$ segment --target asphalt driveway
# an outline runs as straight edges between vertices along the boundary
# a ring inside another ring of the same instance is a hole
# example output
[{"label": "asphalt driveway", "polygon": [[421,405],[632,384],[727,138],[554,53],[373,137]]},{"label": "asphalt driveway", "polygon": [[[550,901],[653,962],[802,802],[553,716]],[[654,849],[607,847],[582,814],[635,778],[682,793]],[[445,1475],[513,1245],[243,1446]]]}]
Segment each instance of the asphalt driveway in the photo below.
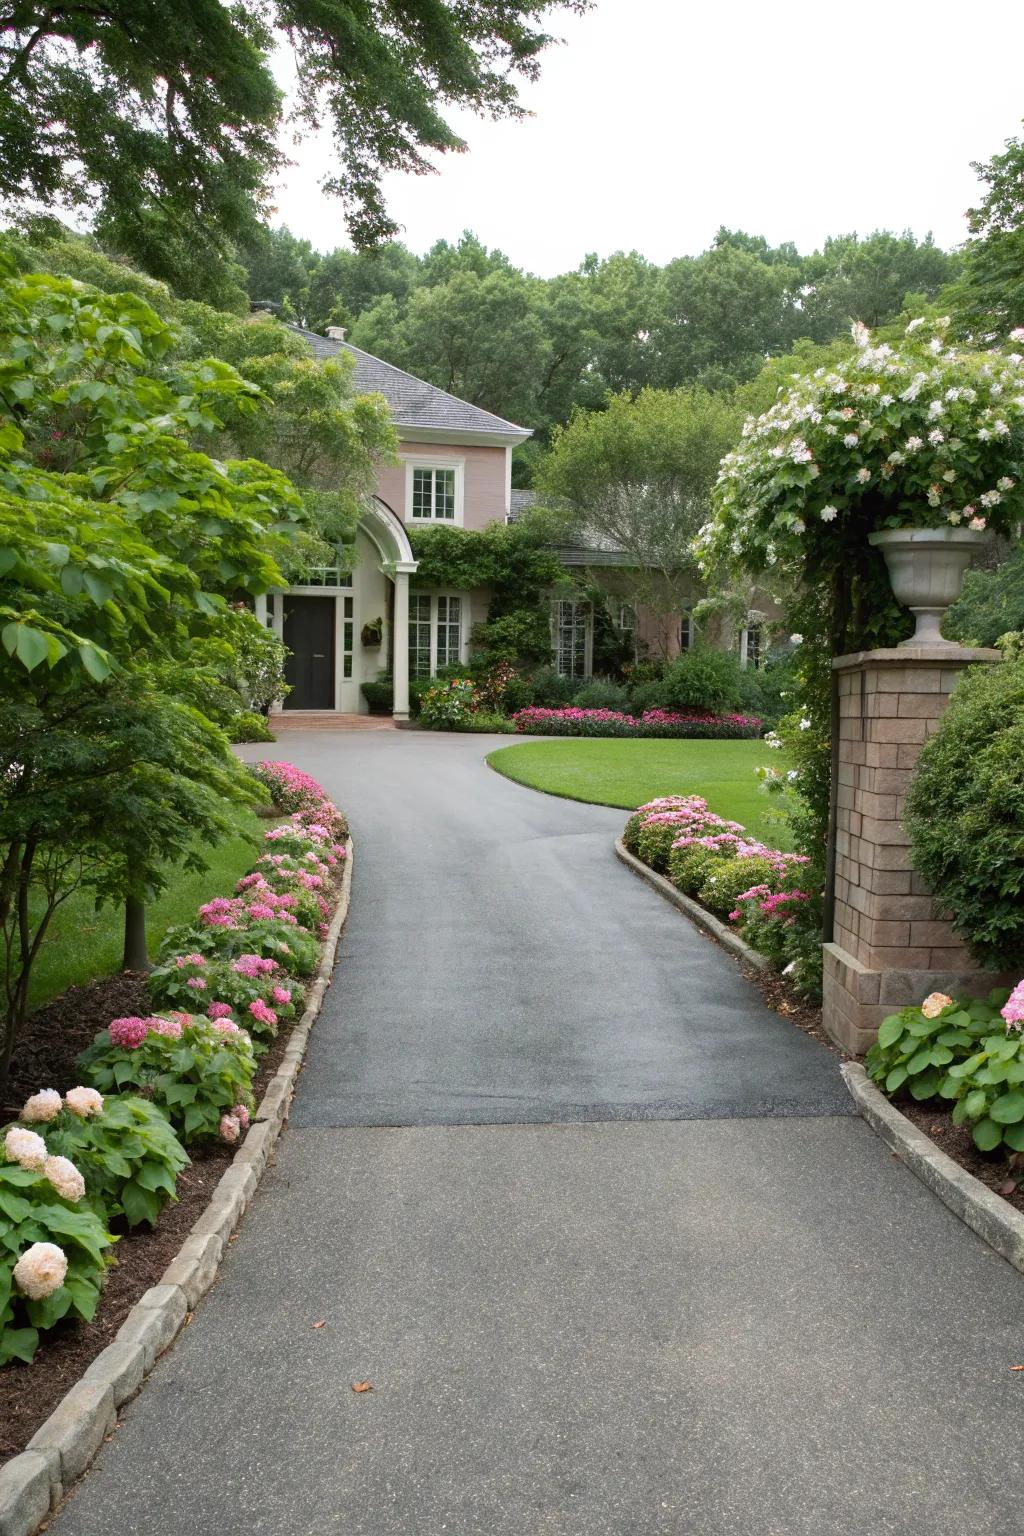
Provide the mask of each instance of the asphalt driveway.
[{"label": "asphalt driveway", "polygon": [[1024,1526],[1020,1490],[1023,1335],[1022,1279],[932,1197],[851,1112],[833,1055],[763,1008],[732,962],[612,857],[622,813],[548,799],[493,775],[482,765],[487,739],[384,733],[287,735],[275,750],[318,776],[351,814],[358,848],[352,914],[285,1137],[213,1290],[50,1528],[59,1536],[188,1535],[216,1530],[222,1536],[842,1536],[1018,1536]]}]

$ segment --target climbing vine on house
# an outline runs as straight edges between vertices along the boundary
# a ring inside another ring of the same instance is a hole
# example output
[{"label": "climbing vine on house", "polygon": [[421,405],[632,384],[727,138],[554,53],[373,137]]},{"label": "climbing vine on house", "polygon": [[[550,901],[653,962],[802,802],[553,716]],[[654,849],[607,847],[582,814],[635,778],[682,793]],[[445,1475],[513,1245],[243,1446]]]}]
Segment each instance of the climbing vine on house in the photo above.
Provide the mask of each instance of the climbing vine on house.
[{"label": "climbing vine on house", "polygon": [[474,632],[474,646],[483,662],[513,661],[527,665],[550,659],[551,646],[547,599],[550,590],[566,584],[567,573],[555,554],[544,546],[542,532],[528,524],[494,524],[481,531],[445,527],[410,529],[410,537],[419,568],[413,579],[413,587],[465,591],[486,588],[491,594],[487,621]]}]

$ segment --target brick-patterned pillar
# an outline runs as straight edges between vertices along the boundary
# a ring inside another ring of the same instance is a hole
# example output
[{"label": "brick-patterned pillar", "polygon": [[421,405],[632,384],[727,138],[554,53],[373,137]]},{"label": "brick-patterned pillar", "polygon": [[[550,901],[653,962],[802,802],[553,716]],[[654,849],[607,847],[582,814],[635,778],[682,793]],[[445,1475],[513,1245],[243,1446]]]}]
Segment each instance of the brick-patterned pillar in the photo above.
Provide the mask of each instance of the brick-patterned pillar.
[{"label": "brick-patterned pillar", "polygon": [[984,993],[1007,978],[979,971],[920,876],[911,869],[907,836],[901,820],[905,792],[924,741],[936,727],[961,671],[970,664],[1000,661],[999,651],[937,645],[873,650],[836,658],[832,663],[839,675],[840,717],[834,941],[824,946],[824,1024],[830,1035],[848,1051],[860,1054],[872,1044],[884,1016],[935,991]]}]

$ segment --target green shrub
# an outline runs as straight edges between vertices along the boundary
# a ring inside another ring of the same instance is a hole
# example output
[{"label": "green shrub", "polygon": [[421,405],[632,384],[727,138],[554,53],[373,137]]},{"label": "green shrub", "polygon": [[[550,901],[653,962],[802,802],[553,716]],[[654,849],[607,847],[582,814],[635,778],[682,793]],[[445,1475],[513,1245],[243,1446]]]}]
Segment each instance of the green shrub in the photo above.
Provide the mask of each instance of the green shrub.
[{"label": "green shrub", "polygon": [[609,709],[629,713],[631,705],[630,696],[626,687],[608,679],[593,678],[580,688],[573,701],[574,705],[579,708],[588,708]]},{"label": "green shrub", "polygon": [[536,608],[521,608],[493,617],[475,626],[472,637],[474,650],[488,666],[504,660],[518,666],[529,666],[549,661],[552,653],[550,621],[547,611]]},{"label": "green shrub", "polygon": [[160,946],[158,957],[163,962],[179,954],[198,953],[223,960],[234,960],[243,954],[252,953],[276,960],[290,975],[308,976],[314,972],[319,962],[320,952],[318,941],[313,934],[282,919],[256,921],[247,927],[230,927],[208,926],[200,923],[169,928]]},{"label": "green shrub", "polygon": [[1000,969],[1024,963],[1024,656],[1006,662],[970,668],[959,682],[937,730],[923,748],[907,797],[905,819],[914,867],[925,877],[943,907],[952,911],[956,928],[982,963]]},{"label": "green shrub", "polygon": [[164,1112],[185,1143],[216,1138],[222,1135],[222,1117],[232,1115],[238,1106],[244,1109],[246,1122],[253,1105],[252,1084],[256,1061],[248,1035],[225,1019],[217,1022],[184,1016],[177,1019],[125,1019],[113,1021],[76,1060],[87,1082],[104,1094],[128,1088],[148,1098]]},{"label": "green shrub", "polygon": [[550,667],[537,669],[532,676],[533,695],[531,706],[545,708],[556,708],[574,703],[577,694],[584,685],[584,679],[563,677]]},{"label": "green shrub", "polygon": [[960,598],[946,614],[943,624],[943,634],[948,638],[970,646],[994,646],[1001,637],[1009,632],[1024,630],[1024,545],[1019,543],[1014,545],[1007,558],[993,570],[972,570],[965,576]]},{"label": "green shrub", "polygon": [[741,702],[741,670],[738,659],[734,655],[702,645],[686,653],[668,665],[661,683],[660,706],[671,710],[703,712],[721,714],[738,710]]},{"label": "green shrub", "polygon": [[[60,1196],[42,1171],[11,1162],[0,1163],[0,1368],[15,1359],[30,1363],[38,1345],[40,1331],[48,1330],[66,1316],[90,1322],[95,1313],[108,1260],[106,1251],[115,1240],[94,1210]],[[31,1286],[39,1293],[48,1285],[52,1288],[33,1299],[15,1276],[16,1266],[36,1244],[55,1245],[68,1265],[61,1284],[59,1269]]]},{"label": "green shrub", "polygon": [[500,714],[479,710],[447,728],[458,732],[469,733],[485,733],[514,734],[516,729],[509,719]]},{"label": "green shrub", "polygon": [[361,683],[361,690],[366,701],[371,715],[390,715],[393,711],[393,680],[389,677]]},{"label": "green shrub", "polygon": [[209,960],[197,953],[180,955],[152,971],[147,978],[147,989],[155,1011],[163,1009],[206,1011],[211,1005],[225,1005],[230,1008],[232,1017],[255,1037],[271,1039],[277,1035],[279,1021],[294,1019],[302,1009],[304,999],[301,987],[273,960],[251,955],[245,960]]},{"label": "green shrub", "polygon": [[277,739],[270,729],[266,717],[253,711],[241,711],[230,718],[224,727],[229,740],[233,743],[260,742],[273,742]]},{"label": "green shrub", "polygon": [[423,694],[420,711],[420,721],[427,729],[442,730],[458,730],[473,714],[476,702],[476,689],[471,680],[463,677],[439,681]]},{"label": "green shrub", "polygon": [[685,894],[696,898],[704,882],[711,873],[727,861],[727,855],[715,849],[703,847],[699,842],[682,848],[672,847],[668,857],[667,870],[671,882]]},{"label": "green shrub", "polygon": [[84,1117],[66,1109],[55,1119],[40,1128],[51,1154],[68,1157],[83,1175],[90,1204],[98,1196],[102,1207],[96,1214],[123,1215],[131,1227],[145,1222],[154,1227],[163,1205],[176,1197],[177,1175],[190,1161],[163,1111],[149,1100],[130,1095],[107,1095],[101,1112]]},{"label": "green shrub", "polygon": [[903,1089],[918,1101],[937,1097],[953,1103],[952,1117],[955,1124],[971,1124],[974,1143],[986,1153],[1003,1146],[1013,1153],[1024,1152],[1024,1031],[1008,1029],[1000,1011],[1007,1002],[1008,992],[1004,989],[991,992],[985,1000],[954,1000],[935,993],[921,1008],[909,1007],[883,1020],[876,1043],[868,1052],[864,1062],[869,1075],[891,1095]]},{"label": "green shrub", "polygon": [[779,873],[777,861],[754,855],[749,857],[725,858],[708,867],[698,891],[699,900],[718,916],[726,917],[735,909],[739,896],[756,885],[764,885],[773,891],[780,889],[787,877]]}]

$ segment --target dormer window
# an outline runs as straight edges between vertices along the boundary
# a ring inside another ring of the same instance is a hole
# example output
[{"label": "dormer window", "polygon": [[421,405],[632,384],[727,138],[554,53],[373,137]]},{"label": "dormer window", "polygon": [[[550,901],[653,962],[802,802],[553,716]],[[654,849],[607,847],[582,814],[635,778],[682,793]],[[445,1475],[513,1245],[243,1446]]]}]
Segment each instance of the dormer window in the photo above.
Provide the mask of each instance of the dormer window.
[{"label": "dormer window", "polygon": [[406,460],[406,520],[415,523],[439,522],[454,525],[462,525],[462,498],[463,466],[461,461],[437,461],[431,462]]}]

